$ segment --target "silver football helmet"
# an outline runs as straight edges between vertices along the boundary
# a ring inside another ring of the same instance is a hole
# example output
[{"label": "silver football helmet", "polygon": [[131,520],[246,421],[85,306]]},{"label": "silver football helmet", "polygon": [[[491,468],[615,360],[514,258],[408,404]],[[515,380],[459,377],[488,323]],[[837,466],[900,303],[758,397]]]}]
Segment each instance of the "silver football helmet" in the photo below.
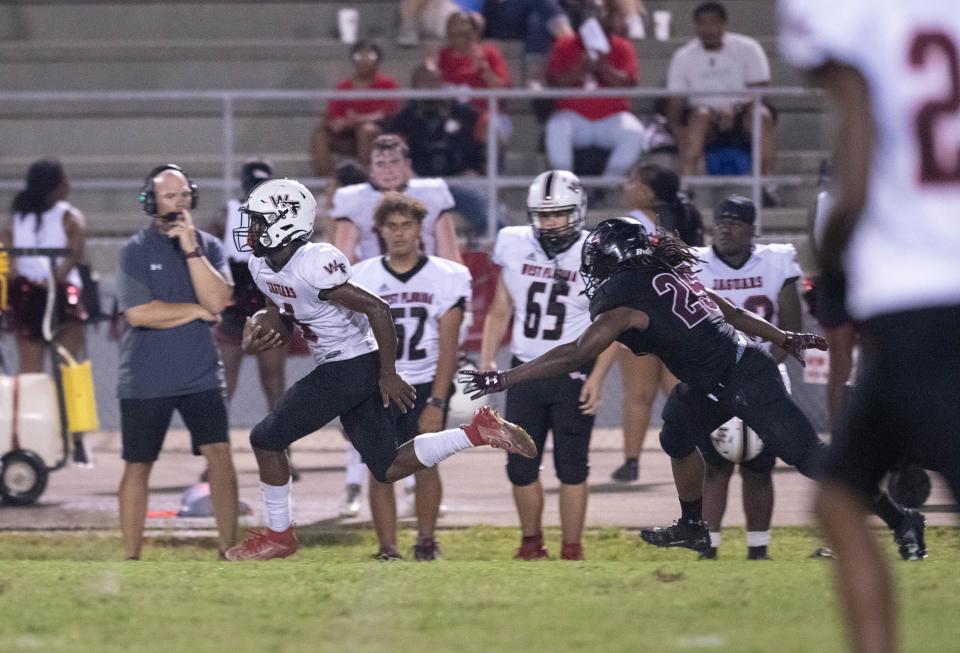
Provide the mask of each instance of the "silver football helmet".
[{"label": "silver football helmet", "polygon": [[[582,184],[577,176],[570,171],[560,170],[551,170],[538,175],[529,188],[527,203],[528,216],[535,235],[548,256],[553,257],[567,250],[579,239],[586,222],[587,199]],[[542,219],[559,214],[567,214],[568,218],[564,227],[544,229]]]}]

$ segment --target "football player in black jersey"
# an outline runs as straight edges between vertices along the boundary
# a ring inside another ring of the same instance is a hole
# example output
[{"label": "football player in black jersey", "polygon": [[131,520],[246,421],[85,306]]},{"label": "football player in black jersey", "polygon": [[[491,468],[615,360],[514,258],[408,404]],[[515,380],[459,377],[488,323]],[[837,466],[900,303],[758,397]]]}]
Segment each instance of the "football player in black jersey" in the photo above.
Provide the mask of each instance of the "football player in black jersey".
[{"label": "football player in black jersey", "polygon": [[[681,507],[681,518],[670,527],[642,530],[641,537],[650,544],[667,547],[687,547],[703,553],[709,546],[709,533],[702,519],[703,460],[697,446],[712,431],[735,415],[745,421],[764,441],[766,449],[807,476],[818,478],[825,449],[809,421],[787,394],[775,362],[746,336],[754,336],[773,343],[801,361],[804,348],[826,349],[826,341],[818,335],[782,331],[755,314],[735,306],[702,286],[694,274],[699,260],[694,252],[679,240],[659,234],[650,236],[638,221],[624,217],[603,221],[584,243],[581,271],[585,281],[593,322],[579,339],[555,348],[529,362],[507,371],[462,371],[474,398],[500,391],[517,384],[567,373],[598,355],[617,340],[637,354],[656,354],[680,381],[664,407],[661,445],[670,458]],[[875,505],[876,512],[894,531],[899,545],[904,512],[884,496]]]}]

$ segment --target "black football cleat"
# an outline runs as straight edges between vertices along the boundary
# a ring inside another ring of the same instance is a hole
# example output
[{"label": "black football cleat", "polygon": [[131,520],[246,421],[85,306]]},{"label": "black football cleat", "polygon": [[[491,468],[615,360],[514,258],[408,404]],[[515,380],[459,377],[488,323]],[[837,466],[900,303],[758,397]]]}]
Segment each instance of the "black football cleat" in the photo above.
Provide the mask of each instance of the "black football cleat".
[{"label": "black football cleat", "polygon": [[767,546],[756,546],[752,547],[748,547],[747,560],[770,560],[767,548]]},{"label": "black football cleat", "polygon": [[623,483],[628,483],[637,482],[639,475],[638,461],[635,459],[628,459],[612,473],[611,477],[614,482]]},{"label": "black football cleat", "polygon": [[709,532],[704,521],[691,521],[681,520],[675,522],[669,527],[646,529],[641,530],[640,535],[642,540],[655,546],[669,548],[677,547],[688,548],[701,553],[707,551],[710,547]]},{"label": "black football cleat", "polygon": [[413,546],[413,556],[415,561],[420,561],[424,562],[437,560],[439,556],[439,547],[433,537],[428,538],[424,538]]},{"label": "black football cleat", "polygon": [[927,555],[924,536],[925,526],[925,518],[922,513],[911,509],[905,509],[905,516],[902,522],[893,532],[894,541],[897,545],[901,558],[906,561],[918,561],[924,559]]},{"label": "black football cleat", "polygon": [[718,555],[718,551],[717,547],[709,547],[708,549],[699,553],[698,559],[703,560],[717,560]]}]

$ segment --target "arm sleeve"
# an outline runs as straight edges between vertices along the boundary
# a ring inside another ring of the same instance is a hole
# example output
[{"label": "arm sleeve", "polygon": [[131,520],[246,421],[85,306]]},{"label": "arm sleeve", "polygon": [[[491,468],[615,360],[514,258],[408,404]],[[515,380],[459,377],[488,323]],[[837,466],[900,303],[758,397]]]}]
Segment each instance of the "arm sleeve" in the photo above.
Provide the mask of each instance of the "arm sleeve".
[{"label": "arm sleeve", "polygon": [[689,86],[686,81],[685,74],[683,67],[683,59],[679,50],[672,55],[669,65],[667,76],[667,88],[671,90],[687,90]]},{"label": "arm sleeve", "polygon": [[335,190],[332,202],[331,216],[335,219],[347,218],[352,220],[352,215],[354,208],[351,195],[345,192],[344,188]]},{"label": "arm sleeve", "polygon": [[634,49],[626,40],[618,38],[612,38],[612,63],[618,69],[627,73],[630,77],[634,84],[639,80],[639,64]]},{"label": "arm sleeve", "polygon": [[493,44],[486,44],[485,50],[488,62],[492,70],[498,78],[502,81],[505,86],[509,87],[513,84],[510,73],[504,57],[499,48]]},{"label": "arm sleeve", "polygon": [[203,238],[204,244],[204,254],[212,266],[226,279],[231,280],[232,278],[225,258],[223,254],[223,247],[219,240],[208,234],[204,234]]},{"label": "arm sleeve", "polygon": [[784,273],[784,279],[787,280],[801,277],[803,274],[802,270],[797,260],[797,255],[795,246],[791,244],[785,244],[784,249],[783,261]]},{"label": "arm sleeve", "polygon": [[441,315],[452,308],[458,306],[462,306],[468,304],[472,301],[472,278],[468,268],[458,267],[451,276],[447,297],[444,298]]},{"label": "arm sleeve", "polygon": [[116,278],[118,307],[121,312],[125,311],[132,307],[148,303],[154,299],[147,278],[146,259],[139,250],[140,248],[128,244],[122,250],[120,256],[120,267]]}]

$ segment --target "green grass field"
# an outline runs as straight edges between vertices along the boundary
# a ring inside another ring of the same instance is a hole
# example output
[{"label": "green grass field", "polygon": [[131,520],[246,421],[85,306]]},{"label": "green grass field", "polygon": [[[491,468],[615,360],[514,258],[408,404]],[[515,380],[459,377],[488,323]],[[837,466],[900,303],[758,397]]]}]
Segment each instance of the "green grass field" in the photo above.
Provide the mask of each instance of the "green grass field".
[{"label": "green grass field", "polygon": [[[171,537],[151,539],[140,563],[117,562],[121,547],[116,536],[90,534],[48,535],[3,534],[0,544],[0,651],[354,652],[540,652],[743,651],[814,652],[843,650],[843,641],[832,589],[831,561],[807,559],[820,543],[809,529],[776,529],[769,562],[745,562],[743,531],[725,531],[720,561],[700,563],[692,552],[659,550],[640,543],[635,533],[618,530],[591,531],[585,539],[587,562],[515,562],[510,559],[518,534],[512,529],[474,528],[440,533],[444,559],[431,563],[370,561],[375,542],[368,531],[302,532],[304,546],[294,558],[266,563],[228,563],[216,561],[212,542]],[[941,528],[928,530],[929,559],[920,563],[896,563],[903,621],[904,651],[959,651],[960,577],[960,531]],[[548,548],[558,551],[559,533],[547,532]],[[404,531],[401,544],[409,548],[413,534]]]}]

